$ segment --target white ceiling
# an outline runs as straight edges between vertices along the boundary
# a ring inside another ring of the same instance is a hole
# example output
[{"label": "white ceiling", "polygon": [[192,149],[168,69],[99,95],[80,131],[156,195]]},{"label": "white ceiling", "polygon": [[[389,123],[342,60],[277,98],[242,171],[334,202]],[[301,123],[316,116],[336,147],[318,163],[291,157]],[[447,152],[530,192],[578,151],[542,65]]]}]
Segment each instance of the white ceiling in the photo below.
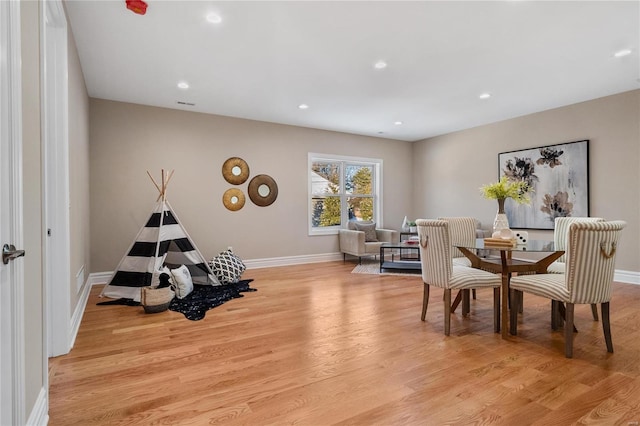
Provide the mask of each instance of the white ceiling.
[{"label": "white ceiling", "polygon": [[[137,15],[125,8],[125,1],[70,1],[65,2],[90,97],[403,140],[412,141],[565,105],[640,88],[640,9],[638,1],[503,1],[499,2],[373,1],[260,1],[256,2],[166,1],[149,0],[146,15]],[[219,24],[210,24],[204,17],[213,11],[223,19]],[[616,59],[615,51],[632,48],[632,54]],[[381,59],[389,65],[380,71],[372,66]],[[179,80],[191,84],[187,90],[177,88]],[[477,97],[486,91],[492,98],[483,101]],[[302,102],[310,106],[305,111],[297,108]],[[192,106],[179,105],[178,101],[196,104]]]}]

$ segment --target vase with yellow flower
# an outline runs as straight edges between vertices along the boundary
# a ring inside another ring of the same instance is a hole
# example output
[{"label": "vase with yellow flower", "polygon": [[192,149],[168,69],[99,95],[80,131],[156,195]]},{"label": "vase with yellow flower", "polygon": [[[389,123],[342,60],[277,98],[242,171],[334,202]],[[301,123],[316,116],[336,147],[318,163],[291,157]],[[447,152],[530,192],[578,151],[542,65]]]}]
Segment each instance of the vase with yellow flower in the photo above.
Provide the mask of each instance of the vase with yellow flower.
[{"label": "vase with yellow flower", "polygon": [[531,200],[529,193],[533,191],[526,181],[520,180],[511,180],[506,176],[502,176],[499,181],[491,184],[483,185],[480,189],[484,197],[488,199],[496,199],[498,202],[498,209],[493,226],[493,232],[499,232],[504,229],[509,229],[509,225],[507,216],[505,212],[505,199],[510,198],[519,204],[529,204]]}]

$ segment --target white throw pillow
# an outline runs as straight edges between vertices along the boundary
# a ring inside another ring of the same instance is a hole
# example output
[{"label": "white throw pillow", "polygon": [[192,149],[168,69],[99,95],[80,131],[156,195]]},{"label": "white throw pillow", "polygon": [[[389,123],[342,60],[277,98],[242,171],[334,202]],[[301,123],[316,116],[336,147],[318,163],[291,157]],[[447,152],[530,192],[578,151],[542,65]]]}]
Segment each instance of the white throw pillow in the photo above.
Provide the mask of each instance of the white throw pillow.
[{"label": "white throw pillow", "polygon": [[184,264],[178,268],[171,270],[171,274],[173,278],[174,286],[174,290],[177,298],[182,299],[192,292],[194,287],[192,279],[190,273],[188,269]]}]

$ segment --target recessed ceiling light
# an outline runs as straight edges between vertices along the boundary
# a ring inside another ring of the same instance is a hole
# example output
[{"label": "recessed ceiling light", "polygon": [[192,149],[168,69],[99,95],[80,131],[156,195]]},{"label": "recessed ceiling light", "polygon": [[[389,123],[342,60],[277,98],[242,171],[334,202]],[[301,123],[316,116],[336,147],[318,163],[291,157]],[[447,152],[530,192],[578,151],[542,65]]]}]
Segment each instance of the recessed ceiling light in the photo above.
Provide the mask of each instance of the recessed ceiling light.
[{"label": "recessed ceiling light", "polygon": [[383,69],[387,67],[387,63],[384,61],[380,60],[374,64],[374,68],[379,69]]},{"label": "recessed ceiling light", "polygon": [[305,110],[309,108],[310,107],[306,104],[302,104],[298,105],[298,108],[302,110]]},{"label": "recessed ceiling light", "polygon": [[491,96],[491,94],[487,93],[483,93],[479,95],[479,98],[482,99],[489,99]]},{"label": "recessed ceiling light", "polygon": [[187,89],[189,88],[189,84],[186,82],[182,81],[177,84],[178,88],[183,89]]},{"label": "recessed ceiling light", "polygon": [[211,13],[207,15],[206,18],[208,22],[216,24],[221,23],[222,19],[218,14],[214,13]]},{"label": "recessed ceiling light", "polygon": [[619,51],[614,54],[614,57],[618,57],[617,58],[626,56],[632,53],[631,49],[624,49]]},{"label": "recessed ceiling light", "polygon": [[401,121],[395,121],[394,124],[397,125],[401,125],[404,123]]}]

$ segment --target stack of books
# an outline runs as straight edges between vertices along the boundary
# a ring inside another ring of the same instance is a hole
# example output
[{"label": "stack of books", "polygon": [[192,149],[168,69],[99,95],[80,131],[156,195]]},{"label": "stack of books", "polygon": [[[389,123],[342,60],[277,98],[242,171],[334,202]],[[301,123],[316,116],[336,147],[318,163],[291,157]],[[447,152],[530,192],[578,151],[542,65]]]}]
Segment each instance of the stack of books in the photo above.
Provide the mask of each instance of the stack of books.
[{"label": "stack of books", "polygon": [[517,243],[516,239],[491,238],[484,238],[484,243],[485,247],[493,246],[496,247],[514,247],[518,244]]}]

